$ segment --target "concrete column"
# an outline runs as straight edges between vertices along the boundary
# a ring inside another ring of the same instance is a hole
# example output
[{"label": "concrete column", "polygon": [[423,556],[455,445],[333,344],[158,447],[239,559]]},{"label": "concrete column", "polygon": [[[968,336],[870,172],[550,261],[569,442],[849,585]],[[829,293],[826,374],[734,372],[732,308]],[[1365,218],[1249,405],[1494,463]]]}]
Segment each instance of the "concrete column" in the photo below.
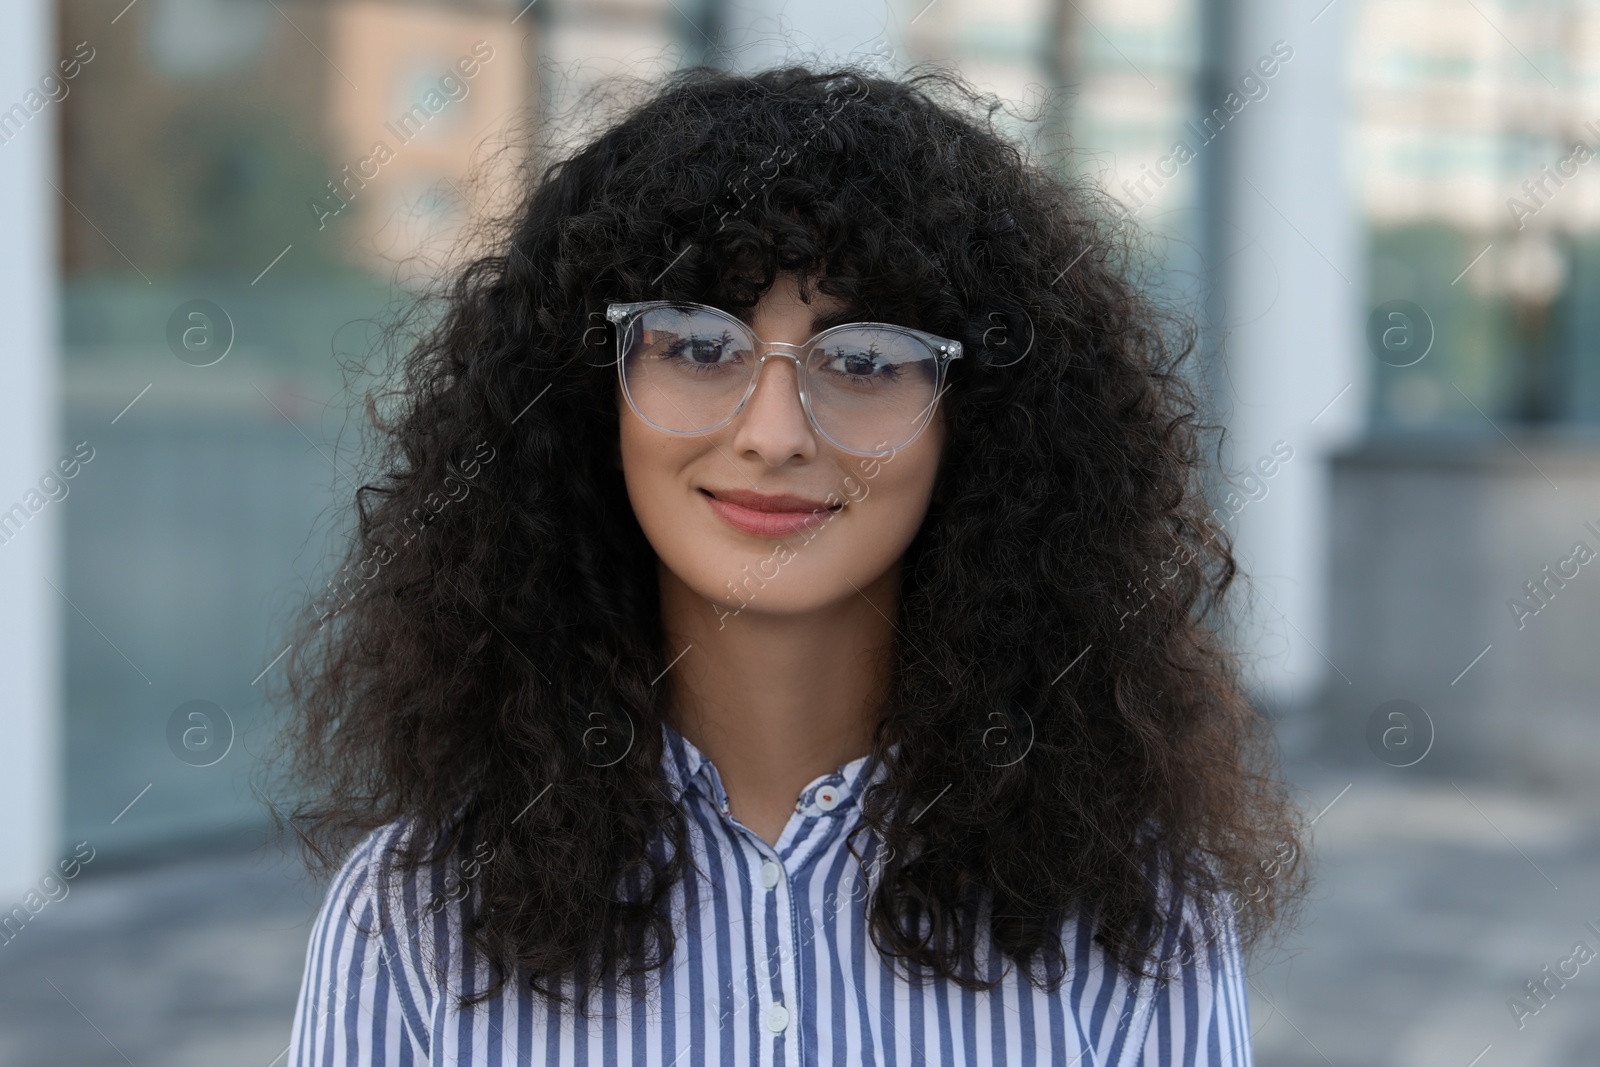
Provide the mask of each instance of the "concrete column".
[{"label": "concrete column", "polygon": [[5,325],[4,388],[0,388],[0,685],[0,910],[7,913],[45,874],[54,873],[62,828],[61,632],[65,605],[50,583],[65,589],[60,574],[62,516],[66,501],[46,501],[39,480],[53,473],[61,456],[58,390],[58,214],[63,202],[49,183],[62,184],[56,168],[59,103],[49,101],[40,79],[58,74],[53,5],[45,0],[18,0],[8,6],[5,32],[0,34],[0,112],[0,152],[0,279],[0,319]]},{"label": "concrete column", "polygon": [[[1250,582],[1237,602],[1244,610],[1239,638],[1250,659],[1250,683],[1268,705],[1294,707],[1313,697],[1323,684],[1346,686],[1346,676],[1327,660],[1329,454],[1365,430],[1369,365],[1361,319],[1365,298],[1363,232],[1352,163],[1344,150],[1349,117],[1342,65],[1352,4],[1286,5],[1269,0],[1208,0],[1208,77],[1203,79],[1196,111],[1203,118],[1218,109],[1228,118],[1201,153],[1211,156],[1207,198],[1213,224],[1206,254],[1216,292],[1212,388],[1233,440],[1227,456],[1244,506],[1226,522]],[[1265,456],[1274,473],[1247,483],[1242,474]],[[1294,454],[1286,463],[1273,454],[1275,443]]]}]

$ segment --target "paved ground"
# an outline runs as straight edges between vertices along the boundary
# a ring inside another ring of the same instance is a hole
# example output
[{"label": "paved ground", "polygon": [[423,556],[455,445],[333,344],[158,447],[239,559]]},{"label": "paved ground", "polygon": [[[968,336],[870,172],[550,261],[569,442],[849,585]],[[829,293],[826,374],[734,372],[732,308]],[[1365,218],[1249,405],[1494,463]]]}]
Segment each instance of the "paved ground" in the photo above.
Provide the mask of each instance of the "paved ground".
[{"label": "paved ground", "polygon": [[246,853],[188,860],[149,869],[96,875],[91,863],[63,899],[50,903],[0,953],[0,1063],[22,1067],[114,1065],[125,1067],[267,1066],[285,1050],[309,931],[320,897],[299,872],[272,855]]},{"label": "paved ground", "polygon": [[[1583,926],[1587,920],[1600,927],[1600,815],[1591,799],[1506,792],[1478,782],[1429,780],[1382,768],[1384,774],[1294,771],[1314,810],[1333,802],[1316,824],[1317,889],[1301,929],[1252,965],[1256,1062],[1263,1067],[1402,1065],[1406,1067],[1592,1067],[1600,1063],[1600,957],[1580,970],[1521,1030],[1506,1003],[1547,964],[1554,968],[1582,941],[1600,953],[1600,939]],[[0,952],[0,1062],[9,1066],[270,1067],[285,1050],[309,926],[321,895],[290,864],[258,852],[179,861],[148,869],[97,874],[91,867]]]},{"label": "paved ground", "polygon": [[1593,1067],[1600,1064],[1600,956],[1559,989],[1535,1015],[1514,1016],[1507,1002],[1548,965],[1554,970],[1581,941],[1600,954],[1600,938],[1584,927],[1587,921],[1600,928],[1600,815],[1591,801],[1505,792],[1474,783],[1407,779],[1397,770],[1378,778],[1299,777],[1314,797],[1338,800],[1316,824],[1317,885],[1300,931],[1252,962],[1252,1010],[1257,1062],[1265,1067],[1396,1065],[1411,1067]]}]

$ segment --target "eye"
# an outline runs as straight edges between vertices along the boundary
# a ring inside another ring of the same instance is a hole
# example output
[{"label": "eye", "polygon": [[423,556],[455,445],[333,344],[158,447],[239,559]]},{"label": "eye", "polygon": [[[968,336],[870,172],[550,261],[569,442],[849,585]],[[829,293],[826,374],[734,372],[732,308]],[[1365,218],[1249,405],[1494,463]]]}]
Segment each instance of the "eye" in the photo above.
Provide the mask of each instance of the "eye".
[{"label": "eye", "polygon": [[876,344],[865,346],[841,344],[831,349],[825,349],[821,369],[844,378],[894,380],[902,372],[897,364],[884,358]]},{"label": "eye", "polygon": [[734,340],[730,332],[725,331],[718,335],[690,334],[678,338],[667,345],[661,359],[683,363],[694,368],[719,366],[732,346]]}]

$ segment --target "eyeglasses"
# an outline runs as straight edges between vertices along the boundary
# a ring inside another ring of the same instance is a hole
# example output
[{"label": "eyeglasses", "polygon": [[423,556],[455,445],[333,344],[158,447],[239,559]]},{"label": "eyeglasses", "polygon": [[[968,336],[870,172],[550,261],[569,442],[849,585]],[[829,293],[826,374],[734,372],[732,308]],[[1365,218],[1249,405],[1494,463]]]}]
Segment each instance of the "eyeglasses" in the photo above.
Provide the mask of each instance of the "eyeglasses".
[{"label": "eyeglasses", "polygon": [[829,328],[799,345],[763,341],[743,322],[716,307],[684,302],[609,303],[605,316],[616,326],[619,380],[633,412],[655,428],[671,434],[702,434],[732,421],[751,396],[767,357],[775,355],[794,360],[801,403],[814,430],[840,449],[862,455],[881,455],[909,445],[929,422],[946,376],[949,362],[961,356],[961,343],[916,330],[884,323],[852,323]]}]

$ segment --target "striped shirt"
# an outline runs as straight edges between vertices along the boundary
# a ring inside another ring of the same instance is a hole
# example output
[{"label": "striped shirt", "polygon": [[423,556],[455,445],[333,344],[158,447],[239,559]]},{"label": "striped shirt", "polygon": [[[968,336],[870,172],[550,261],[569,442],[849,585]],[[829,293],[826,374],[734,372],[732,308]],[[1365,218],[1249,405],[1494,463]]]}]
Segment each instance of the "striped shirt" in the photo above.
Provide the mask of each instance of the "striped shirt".
[{"label": "striped shirt", "polygon": [[[1175,922],[1165,935],[1169,982],[1118,972],[1081,920],[1068,921],[1062,938],[1070,970],[1053,993],[1034,988],[1014,965],[992,992],[974,992],[938,978],[914,986],[880,958],[868,936],[866,905],[876,843],[870,833],[858,836],[859,861],[846,846],[846,835],[859,819],[858,797],[883,771],[869,754],[809,783],[775,846],[732,817],[717,768],[691,742],[667,725],[662,774],[686,812],[694,865],[672,897],[678,944],[658,983],[641,996],[599,992],[587,1017],[547,1010],[540,996],[510,980],[496,997],[463,1011],[456,994],[485,987],[490,971],[469,952],[462,931],[461,879],[446,864],[380,881],[375,876],[385,849],[404,835],[405,819],[377,828],[343,863],[314,922],[292,1032],[287,1067],[368,1067],[372,1065],[624,1065],[634,1067],[978,1064],[1107,1067],[1249,1067],[1252,1063],[1244,971],[1233,922],[1222,907],[1190,952],[1176,952]],[[1200,910],[1185,900],[1176,909],[1199,928]]]}]

